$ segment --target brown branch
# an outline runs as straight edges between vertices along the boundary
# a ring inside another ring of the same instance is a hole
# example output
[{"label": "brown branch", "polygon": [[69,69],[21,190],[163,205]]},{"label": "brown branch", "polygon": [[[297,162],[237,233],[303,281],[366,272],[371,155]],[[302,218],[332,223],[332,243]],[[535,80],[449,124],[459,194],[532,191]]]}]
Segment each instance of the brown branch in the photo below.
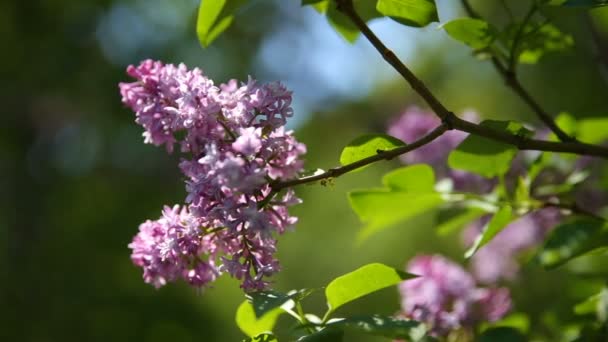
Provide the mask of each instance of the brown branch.
[{"label": "brown branch", "polygon": [[343,166],[333,168],[321,174],[315,175],[284,181],[280,181],[270,184],[273,192],[277,192],[285,188],[292,187],[297,185],[315,182],[326,179],[334,178],[364,166],[383,160],[390,160],[398,156],[418,148],[429,143],[443,134],[448,128],[447,124],[442,124],[426,135],[410,144],[386,151],[377,150],[377,154]]},{"label": "brown branch", "polygon": [[[491,56],[491,61],[497,71],[503,78],[507,86],[509,86],[534,112],[537,116],[561,141],[568,142],[574,142],[577,140],[565,132],[557,125],[550,114],[543,109],[540,105],[522,85],[517,76],[514,65],[509,68],[503,65],[501,61],[494,55]],[[468,0],[462,0],[462,3],[465,10],[471,18],[481,19],[481,16],[473,9]],[[514,42],[511,54],[511,61],[513,64],[514,53],[517,43]],[[531,10],[526,18],[529,19],[529,16],[534,13]],[[523,29],[518,32],[518,37],[521,33]]]},{"label": "brown branch", "polygon": [[572,141],[560,142],[554,142],[531,139],[516,135],[507,132],[476,124],[460,119],[446,108],[434,95],[421,80],[416,77],[396,56],[393,52],[384,45],[355,11],[351,0],[336,0],[340,11],[350,18],[351,20],[382,56],[410,85],[427,103],[430,107],[441,119],[449,127],[497,141],[512,145],[521,150],[534,150],[567,153],[594,156],[608,159],[608,149],[601,146]]}]

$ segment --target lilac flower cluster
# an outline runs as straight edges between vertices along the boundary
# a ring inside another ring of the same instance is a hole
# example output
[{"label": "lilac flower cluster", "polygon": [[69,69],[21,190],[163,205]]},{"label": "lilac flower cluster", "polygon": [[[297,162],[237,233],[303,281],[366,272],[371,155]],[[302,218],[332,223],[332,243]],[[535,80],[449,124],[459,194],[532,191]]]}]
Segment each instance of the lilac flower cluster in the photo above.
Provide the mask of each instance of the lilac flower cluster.
[{"label": "lilac flower cluster", "polygon": [[137,81],[120,84],[121,100],[136,113],[136,122],[144,128],[144,142],[164,147],[171,153],[177,143],[184,154],[179,166],[186,178],[186,206],[165,207],[161,219],[144,222],[131,244],[133,263],[143,268],[145,281],[159,287],[180,278],[197,287],[204,287],[225,271],[242,282],[242,287],[248,291],[267,287],[266,277],[278,271],[279,265],[274,257],[276,242],[273,233],[281,233],[295,224],[298,219],[289,215],[287,208],[300,202],[291,190],[280,197],[273,192],[269,183],[275,180],[295,177],[303,168],[301,157],[307,149],[283,126],[292,115],[291,92],[279,83],[259,84],[252,79],[239,85],[236,79],[217,86],[197,68],[190,70],[183,64],[177,66],[147,59],[138,66],[128,66],[127,73]]},{"label": "lilac flower cluster", "polygon": [[451,331],[461,329],[471,329],[481,322],[492,322],[500,319],[511,309],[510,291],[505,288],[488,288],[478,287],[473,277],[458,265],[439,255],[421,255],[411,260],[407,267],[407,272],[420,276],[403,282],[399,286],[401,297],[402,316],[426,323],[434,336],[445,336]]}]

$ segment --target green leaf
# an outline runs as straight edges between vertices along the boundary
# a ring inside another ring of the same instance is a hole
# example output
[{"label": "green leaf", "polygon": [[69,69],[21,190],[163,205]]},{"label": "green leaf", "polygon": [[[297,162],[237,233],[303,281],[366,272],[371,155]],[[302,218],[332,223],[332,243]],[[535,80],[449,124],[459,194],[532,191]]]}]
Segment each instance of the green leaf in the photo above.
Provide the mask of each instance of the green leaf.
[{"label": "green leaf", "polygon": [[362,222],[366,224],[364,228],[359,232],[357,239],[361,242],[383,229],[422,214],[442,204],[444,201],[438,193],[419,193],[393,192],[381,189],[382,190],[361,190],[353,191],[348,194],[351,206]]},{"label": "green leaf", "polygon": [[491,323],[487,322],[482,324],[482,331],[491,328],[503,327],[507,327],[514,328],[521,332],[526,333],[530,330],[530,319],[526,314],[522,313],[513,313],[497,321]]},{"label": "green leaf", "polygon": [[[378,151],[387,151],[405,145],[401,140],[385,134],[376,134],[372,135],[366,135],[358,137],[349,143],[343,150],[340,157],[340,162],[342,165],[346,165],[374,155],[378,154]],[[364,168],[363,167],[358,169],[360,170]]]},{"label": "green leaf", "polygon": [[329,309],[333,312],[341,306],[359,298],[390,286],[394,286],[404,280],[415,277],[415,276],[379,263],[374,263],[363,266],[354,271],[338,277],[331,281],[326,288],[325,291]]},{"label": "green leaf", "polygon": [[486,211],[479,208],[472,207],[474,208],[468,208],[456,215],[440,223],[437,227],[437,234],[440,236],[445,236],[450,234],[456,231],[461,228],[468,223],[473,221],[479,218],[487,213]]},{"label": "green leaf", "polygon": [[[435,1],[431,0],[378,0],[376,7],[377,11],[407,26],[419,27],[423,27],[433,22],[438,21],[438,15]],[[370,1],[368,2],[372,3],[375,1]]]},{"label": "green leaf", "polygon": [[588,218],[578,218],[568,222],[558,225],[549,236],[544,245],[537,256],[540,263],[547,268],[551,268],[559,266],[576,257],[604,246],[608,246],[608,231],[604,222]]},{"label": "green leaf", "polygon": [[230,26],[233,21],[235,12],[244,4],[248,1],[246,0],[201,0],[198,13],[197,24],[197,34],[200,42],[203,47],[207,47],[224,31]]},{"label": "green leaf", "polygon": [[256,317],[260,317],[269,311],[273,309],[281,306],[290,300],[299,301],[314,292],[317,289],[301,289],[291,291],[287,294],[271,290],[259,291],[248,294],[247,296],[250,300],[253,306]]},{"label": "green leaf", "polygon": [[511,206],[506,205],[500,208],[498,212],[493,216],[482,232],[476,239],[472,247],[465,253],[465,257],[469,258],[475,254],[478,250],[489,242],[509,224],[514,218]]},{"label": "green leaf", "polygon": [[574,307],[574,312],[579,315],[594,314],[596,313],[602,294],[601,292],[589,297],[584,301],[578,304]]},{"label": "green leaf", "polygon": [[465,44],[476,50],[485,48],[491,45],[494,40],[497,36],[497,30],[484,20],[471,18],[460,18],[448,22],[440,26],[452,37],[452,38]]},{"label": "green leaf", "polygon": [[[334,2],[331,2],[328,7],[326,12],[327,18],[331,26],[345,39],[352,44],[358,37],[360,32],[357,26],[345,15],[338,10]],[[367,0],[353,0],[353,4],[358,15],[366,22],[372,19],[383,16],[376,10],[375,1]]]},{"label": "green leaf", "polygon": [[528,340],[524,335],[515,328],[507,327],[498,327],[489,329],[483,332],[476,341],[481,342],[527,342]]},{"label": "green leaf", "polygon": [[553,0],[548,2],[549,5],[555,5],[571,7],[594,7],[607,6],[608,4],[608,0]]},{"label": "green leaf", "polygon": [[382,179],[384,185],[394,191],[413,192],[425,193],[434,192],[435,178],[433,168],[426,164],[417,164],[394,170],[384,175]]},{"label": "green leaf", "polygon": [[[504,175],[509,169],[512,161],[517,153],[517,148],[511,145],[499,142],[475,135],[469,135],[456,149],[451,152],[448,158],[448,163],[451,168],[463,170],[478,174],[485,177],[490,178],[500,175]],[[486,120],[479,125],[497,130],[503,131],[518,135],[529,136],[530,132],[517,122]]]},{"label": "green leaf", "polygon": [[577,136],[581,141],[589,143],[594,144],[602,143],[608,139],[608,118],[587,118],[579,121],[577,128]]},{"label": "green leaf", "polygon": [[518,50],[518,60],[520,63],[533,64],[537,63],[543,55],[549,52],[562,51],[574,46],[574,41],[571,35],[562,33],[558,28],[551,24],[543,24],[540,28],[528,27],[524,30],[524,35]]},{"label": "green leaf", "polygon": [[271,333],[278,318],[284,311],[280,307],[274,308],[259,318],[256,317],[252,304],[246,300],[238,307],[235,320],[237,325],[247,336],[252,337],[265,333]]},{"label": "green leaf", "polygon": [[324,328],[326,329],[321,330],[309,335],[304,336],[298,339],[297,342],[339,342],[343,341],[344,334],[343,330],[328,328]]},{"label": "green leaf", "polygon": [[391,316],[375,315],[367,315],[365,316],[358,316],[337,320],[327,325],[329,327],[349,328],[373,335],[396,339],[401,338],[409,339],[416,330],[421,324],[421,323],[414,321],[399,319]]}]

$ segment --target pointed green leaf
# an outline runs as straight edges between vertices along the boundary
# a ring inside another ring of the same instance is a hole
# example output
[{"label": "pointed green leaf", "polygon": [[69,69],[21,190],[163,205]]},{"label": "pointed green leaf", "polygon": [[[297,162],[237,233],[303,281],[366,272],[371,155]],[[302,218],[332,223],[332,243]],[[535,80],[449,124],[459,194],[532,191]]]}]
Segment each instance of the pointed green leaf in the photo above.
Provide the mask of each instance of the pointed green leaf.
[{"label": "pointed green leaf", "polygon": [[329,283],[325,291],[329,309],[333,311],[343,305],[359,298],[387,287],[395,285],[406,279],[414,278],[414,276],[385,265],[378,263],[373,263],[364,266],[354,271],[336,278]]},{"label": "pointed green leaf", "polygon": [[500,208],[498,212],[491,219],[482,232],[476,239],[473,245],[465,254],[465,258],[470,258],[478,250],[482,247],[489,242],[509,224],[514,218],[511,207],[507,205]]},{"label": "pointed green leaf", "polygon": [[[349,143],[343,150],[340,157],[340,162],[342,165],[346,165],[374,155],[378,154],[378,151],[386,151],[405,145],[401,140],[385,134],[376,134],[372,135],[366,135],[358,137]],[[358,169],[360,170],[364,168],[363,167]]]},{"label": "pointed green leaf", "polygon": [[399,191],[417,193],[427,193],[434,192],[435,178],[433,168],[426,164],[416,164],[394,170],[384,175],[382,179],[384,185],[394,191]]},{"label": "pointed green leaf", "polygon": [[574,312],[579,315],[593,314],[596,313],[597,308],[600,302],[601,297],[602,293],[601,292],[589,297],[584,301],[578,304],[574,307]]},{"label": "pointed green leaf", "polygon": [[497,30],[487,22],[483,20],[471,18],[460,18],[449,21],[441,26],[446,32],[449,35],[454,39],[467,45],[474,49],[482,49],[491,45],[494,40],[497,36]]},{"label": "pointed green leaf", "polygon": [[362,222],[366,224],[364,228],[358,233],[358,241],[362,242],[370,236],[384,229],[422,214],[442,204],[444,201],[438,193],[419,193],[393,192],[381,189],[382,190],[363,190],[353,191],[348,194],[351,206]]},{"label": "pointed green leaf", "polygon": [[259,318],[256,317],[252,304],[246,300],[238,307],[235,320],[237,325],[247,336],[252,337],[265,333],[271,333],[278,318],[284,311],[279,307],[274,308]]},{"label": "pointed green leaf", "polygon": [[608,230],[605,223],[601,221],[587,218],[577,218],[577,219],[558,225],[549,236],[538,255],[538,259],[543,266],[547,268],[551,268],[559,266],[576,257],[601,247],[608,246]]},{"label": "pointed green leaf", "polygon": [[234,18],[234,15],[238,8],[247,2],[247,0],[201,0],[198,13],[197,24],[197,34],[200,42],[203,47],[207,47],[224,31],[230,26]]},{"label": "pointed green leaf", "polygon": [[[475,135],[469,135],[456,149],[451,152],[448,158],[448,163],[450,167],[471,172],[489,178],[504,174],[509,170],[511,163],[517,152],[517,148],[511,145],[499,142]],[[524,128],[521,124],[510,121],[501,121],[487,120],[479,124],[482,126],[511,133],[516,135],[529,136],[531,132]]]},{"label": "pointed green leaf", "polygon": [[[436,6],[434,0],[378,0],[376,7],[377,11],[407,26],[419,27],[423,27],[433,22],[438,21],[438,15]],[[372,3],[375,1],[368,1]]]}]

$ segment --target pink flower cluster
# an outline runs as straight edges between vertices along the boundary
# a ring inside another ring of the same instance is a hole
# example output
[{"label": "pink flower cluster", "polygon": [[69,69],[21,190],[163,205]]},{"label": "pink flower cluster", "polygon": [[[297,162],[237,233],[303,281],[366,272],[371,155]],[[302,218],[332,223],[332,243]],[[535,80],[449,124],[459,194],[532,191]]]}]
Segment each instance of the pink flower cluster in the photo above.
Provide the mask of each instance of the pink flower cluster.
[{"label": "pink flower cluster", "polygon": [[459,329],[471,329],[481,322],[493,322],[503,317],[511,309],[511,299],[509,290],[505,288],[488,288],[478,287],[473,277],[460,266],[438,255],[421,255],[411,260],[407,267],[407,271],[420,277],[402,282],[399,286],[401,297],[402,316],[427,324],[433,335],[438,336],[446,336],[449,332]]},{"label": "pink flower cluster", "polygon": [[291,190],[280,196],[272,192],[269,182],[295,177],[303,168],[301,157],[307,149],[283,126],[292,115],[291,92],[279,83],[259,84],[250,78],[247,83],[240,84],[235,80],[217,86],[197,68],[190,70],[183,64],[177,66],[147,59],[138,66],[128,66],[127,73],[137,81],[120,84],[121,100],[136,113],[136,122],[144,128],[144,141],[158,146],[163,145],[171,153],[177,143],[184,154],[179,166],[186,178],[186,206],[165,207],[161,219],[144,222],[131,244],[133,263],[143,268],[145,281],[157,287],[180,278],[199,288],[207,285],[221,273],[225,272],[242,281],[242,287],[248,291],[267,287],[266,277],[278,271],[279,265],[274,256],[277,242],[272,233],[281,233],[295,224],[298,219],[289,215],[287,208],[300,202]]}]

